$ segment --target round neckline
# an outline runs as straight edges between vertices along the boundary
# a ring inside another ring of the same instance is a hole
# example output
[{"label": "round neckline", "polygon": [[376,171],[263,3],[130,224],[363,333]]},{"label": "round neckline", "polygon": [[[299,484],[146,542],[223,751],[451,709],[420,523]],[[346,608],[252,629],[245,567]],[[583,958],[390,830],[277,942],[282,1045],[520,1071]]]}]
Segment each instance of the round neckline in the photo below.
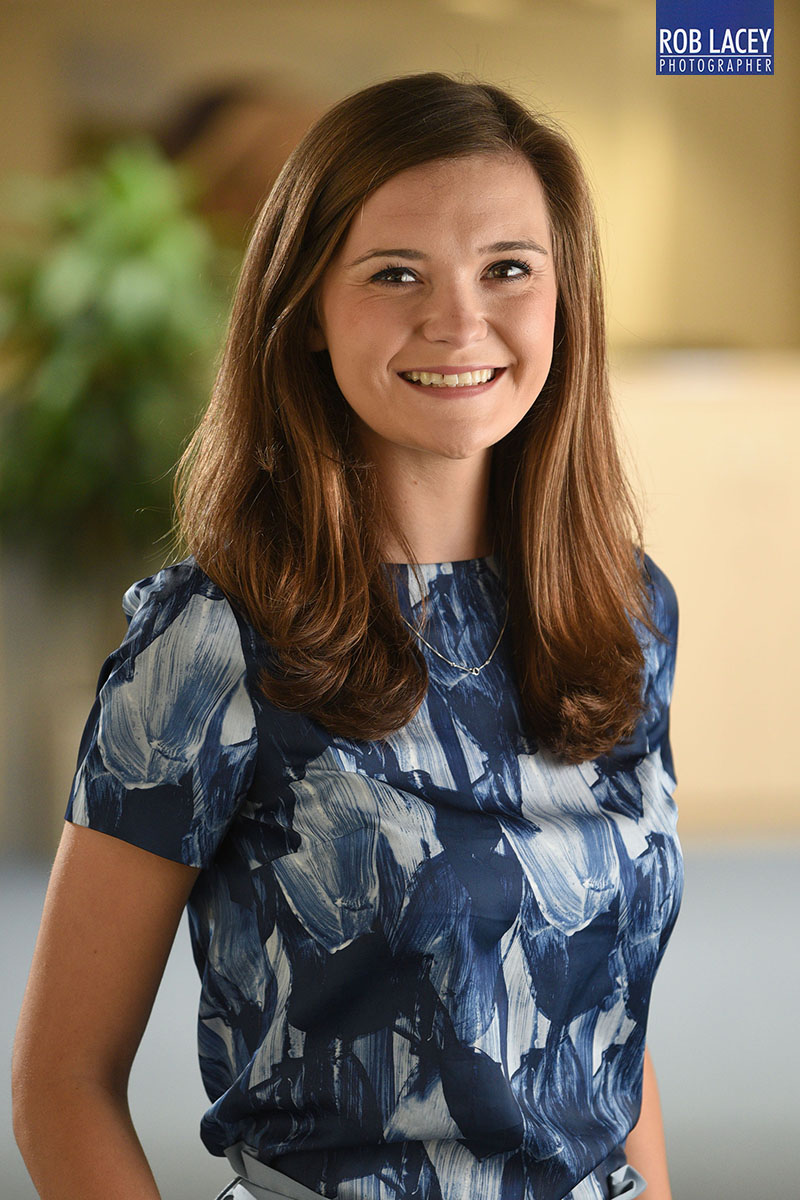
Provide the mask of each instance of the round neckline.
[{"label": "round neckline", "polygon": [[484,557],[429,563],[384,563],[384,569],[391,578],[400,583],[403,590],[407,589],[410,595],[415,595],[421,587],[423,594],[434,586],[441,586],[445,580],[450,579],[457,586],[470,585],[488,577],[501,584],[503,579],[503,571],[501,561],[497,555],[492,554]]},{"label": "round neckline", "polygon": [[455,560],[446,560],[438,562],[422,562],[418,563],[404,562],[384,562],[385,567],[394,568],[404,567],[411,569],[441,569],[465,567],[483,564],[496,564],[497,558],[493,553],[485,556]]}]

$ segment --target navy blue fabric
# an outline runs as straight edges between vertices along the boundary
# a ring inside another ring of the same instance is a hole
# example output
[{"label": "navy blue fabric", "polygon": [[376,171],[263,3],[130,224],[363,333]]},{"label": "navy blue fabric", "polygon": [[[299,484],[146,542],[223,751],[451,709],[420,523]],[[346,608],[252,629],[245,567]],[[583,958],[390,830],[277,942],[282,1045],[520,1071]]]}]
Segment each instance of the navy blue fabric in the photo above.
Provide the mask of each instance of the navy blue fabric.
[{"label": "navy blue fabric", "polygon": [[[269,649],[190,560],[133,586],[125,598],[129,635],[106,664],[81,751],[67,819],[103,830],[165,857],[203,867],[189,905],[194,954],[202,982],[198,1041],[203,1078],[212,1104],[202,1121],[201,1138],[214,1155],[240,1142],[262,1162],[321,1194],[346,1200],[586,1200],[604,1195],[599,1164],[619,1166],[625,1137],[638,1119],[647,1016],[653,979],[677,915],[683,885],[668,724],[678,620],[674,590],[647,557],[654,620],[667,642],[637,629],[645,653],[644,713],[633,738],[613,753],[577,766],[560,765],[523,727],[507,637],[480,676],[466,675],[425,650],[431,685],[416,717],[382,744],[333,737],[308,717],[268,705],[256,686]],[[418,623],[427,593],[425,637],[451,660],[480,665],[496,641],[506,611],[502,574],[493,559],[394,569],[403,610]]]}]

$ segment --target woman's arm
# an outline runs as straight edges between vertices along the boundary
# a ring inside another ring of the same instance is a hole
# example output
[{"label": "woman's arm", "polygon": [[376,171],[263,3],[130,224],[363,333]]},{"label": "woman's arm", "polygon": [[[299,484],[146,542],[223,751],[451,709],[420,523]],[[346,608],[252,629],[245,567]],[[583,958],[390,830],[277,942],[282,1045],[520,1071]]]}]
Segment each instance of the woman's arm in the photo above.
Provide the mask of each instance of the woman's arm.
[{"label": "woman's arm", "polygon": [[629,1162],[647,1181],[646,1195],[648,1200],[672,1200],[669,1179],[662,1116],[655,1072],[648,1048],[645,1049],[641,1112],[637,1123],[626,1139],[626,1155]]},{"label": "woman's arm", "polygon": [[16,1037],[13,1068],[14,1126],[18,1143],[41,1200],[129,1200],[158,1200],[158,1190],[132,1124],[127,1103],[127,1078],[157,991],[179,920],[198,871],[155,855],[91,829],[66,824],[54,865]]}]

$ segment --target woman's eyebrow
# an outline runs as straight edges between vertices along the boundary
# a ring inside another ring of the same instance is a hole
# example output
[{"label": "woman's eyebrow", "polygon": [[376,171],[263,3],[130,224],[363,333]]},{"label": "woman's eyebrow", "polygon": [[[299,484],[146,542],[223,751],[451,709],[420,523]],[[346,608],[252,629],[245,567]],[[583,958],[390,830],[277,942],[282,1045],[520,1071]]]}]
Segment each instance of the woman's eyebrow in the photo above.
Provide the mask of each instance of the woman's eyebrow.
[{"label": "woman's eyebrow", "polygon": [[509,241],[501,241],[479,248],[478,252],[482,254],[487,253],[503,253],[518,250],[528,250],[542,255],[548,257],[548,251],[537,242],[531,239],[517,239]]},{"label": "woman's eyebrow", "polygon": [[407,248],[396,248],[394,249],[374,249],[369,251],[352,261],[348,266],[355,267],[372,258],[404,258],[417,261],[424,260],[427,256],[420,251]]},{"label": "woman's eyebrow", "polygon": [[[478,248],[477,253],[481,254],[494,253],[504,253],[519,250],[528,250],[548,257],[548,251],[537,242],[531,239],[521,238],[511,240],[495,242]],[[429,257],[420,251],[408,248],[377,248],[369,251],[352,261],[348,266],[355,267],[372,258],[402,258],[414,261],[422,261]]]}]

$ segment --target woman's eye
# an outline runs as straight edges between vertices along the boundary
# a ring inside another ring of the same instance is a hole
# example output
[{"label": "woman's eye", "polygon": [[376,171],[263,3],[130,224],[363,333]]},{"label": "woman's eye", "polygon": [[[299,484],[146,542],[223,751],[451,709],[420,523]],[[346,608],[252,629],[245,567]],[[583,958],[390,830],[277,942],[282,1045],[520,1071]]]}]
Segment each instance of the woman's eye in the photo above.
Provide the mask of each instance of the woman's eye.
[{"label": "woman's eye", "polygon": [[504,260],[490,266],[487,272],[491,278],[508,279],[524,278],[530,276],[532,272],[530,267],[527,263],[517,260]]},{"label": "woman's eye", "polygon": [[371,282],[391,284],[402,284],[411,282],[415,282],[416,277],[412,271],[406,267],[397,265],[386,267],[371,277]]}]

